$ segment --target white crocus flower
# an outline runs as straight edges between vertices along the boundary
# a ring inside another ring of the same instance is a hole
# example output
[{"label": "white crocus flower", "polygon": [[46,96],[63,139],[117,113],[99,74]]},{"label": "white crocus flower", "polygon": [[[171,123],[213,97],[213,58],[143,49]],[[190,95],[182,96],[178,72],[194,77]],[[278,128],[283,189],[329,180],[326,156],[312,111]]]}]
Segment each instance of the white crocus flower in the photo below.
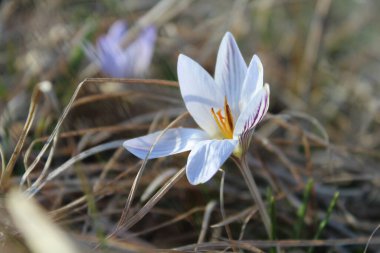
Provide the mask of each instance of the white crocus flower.
[{"label": "white crocus flower", "polygon": [[[187,161],[186,172],[189,182],[194,185],[206,182],[215,174],[231,154],[238,156],[245,152],[249,144],[254,127],[264,118],[269,106],[269,84],[263,85],[263,68],[259,58],[255,54],[248,67],[244,60],[232,34],[227,32],[222,41],[218,53],[214,79],[197,63],[185,55],[179,55],[177,67],[180,91],[187,109],[201,129],[185,128],[168,129],[161,137],[154,147],[148,159],[163,157],[182,152],[191,150]],[[139,158],[145,159],[154,143],[161,132],[157,132],[145,136],[125,141],[124,147]]]}]

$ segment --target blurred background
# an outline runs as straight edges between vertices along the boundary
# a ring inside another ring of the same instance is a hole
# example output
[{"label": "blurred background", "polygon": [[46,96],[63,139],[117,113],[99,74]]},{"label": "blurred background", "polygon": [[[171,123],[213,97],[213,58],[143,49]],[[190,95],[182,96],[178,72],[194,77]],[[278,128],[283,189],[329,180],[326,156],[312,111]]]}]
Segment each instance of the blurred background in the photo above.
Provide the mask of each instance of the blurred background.
[{"label": "blurred background", "polygon": [[[43,94],[34,101],[39,105],[8,184],[2,195],[13,185],[17,186],[49,137],[78,86],[86,78],[113,78],[99,64],[99,40],[118,19],[127,22],[128,35],[123,37],[127,49],[146,26],[156,30],[151,59],[138,52],[133,61],[145,58],[149,63],[144,71],[124,77],[145,79],[124,85],[118,80],[98,79],[91,85],[84,85],[59,130],[61,134],[52,154],[45,153],[22,187],[26,192],[41,175],[42,182],[57,168],[86,149],[115,140],[126,139],[164,128],[177,116],[185,111],[177,86],[176,64],[179,53],[187,54],[213,75],[217,51],[221,40],[226,31],[233,33],[247,64],[256,53],[264,64],[264,80],[271,86],[270,114],[258,130],[249,156],[253,171],[276,220],[277,230],[274,240],[306,240],[321,239],[321,246],[314,252],[362,252],[369,236],[380,222],[380,46],[380,0],[262,0],[210,1],[190,0],[175,1],[165,0],[86,1],[2,0],[0,5],[0,139],[5,161],[10,160],[20,136],[24,133],[33,91],[39,88]],[[194,248],[179,248],[198,242],[205,243],[205,251],[222,250],[211,242],[224,242],[229,238],[237,241],[267,239],[258,215],[252,213],[252,202],[234,165],[227,162],[224,195],[228,222],[222,218],[217,207],[210,223],[220,225],[206,231],[205,237],[199,241],[207,205],[212,200],[219,202],[220,177],[205,185],[193,188],[182,178],[137,225],[118,234],[108,252],[137,252],[156,248],[189,250]],[[88,250],[115,229],[141,161],[120,148],[82,159],[46,183],[35,196],[52,218]],[[133,202],[132,209],[136,213],[152,195],[141,197],[151,182],[164,175],[153,192],[186,163],[185,155],[150,161],[135,193],[140,200]],[[20,236],[6,218],[2,218],[2,244],[18,252],[29,252]],[[294,245],[283,252],[306,252],[309,247]],[[335,192],[341,193],[331,214],[328,209]],[[380,239],[375,238],[368,252],[376,252]],[[174,81],[153,86],[149,79]],[[292,231],[301,219],[303,233]],[[264,245],[251,244],[265,251],[275,243]],[[318,234],[320,223],[325,220],[329,224]],[[186,119],[179,125],[193,125],[192,119]],[[322,242],[341,239],[349,241],[326,243]],[[307,209],[303,215],[298,214],[303,206]],[[230,231],[222,229],[227,223]],[[311,188],[306,187],[312,179]]]}]

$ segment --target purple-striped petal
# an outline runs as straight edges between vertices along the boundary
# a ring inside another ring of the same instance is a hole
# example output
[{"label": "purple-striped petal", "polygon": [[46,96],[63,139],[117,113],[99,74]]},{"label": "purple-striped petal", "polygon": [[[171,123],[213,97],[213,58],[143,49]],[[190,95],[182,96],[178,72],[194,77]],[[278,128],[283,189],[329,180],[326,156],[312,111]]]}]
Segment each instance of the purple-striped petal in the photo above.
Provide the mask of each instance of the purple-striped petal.
[{"label": "purple-striped petal", "polygon": [[240,115],[236,123],[234,131],[234,138],[239,138],[241,134],[246,133],[254,129],[257,124],[262,120],[267,111],[269,107],[269,98],[270,92],[268,84],[267,83],[251,100],[247,105]]}]

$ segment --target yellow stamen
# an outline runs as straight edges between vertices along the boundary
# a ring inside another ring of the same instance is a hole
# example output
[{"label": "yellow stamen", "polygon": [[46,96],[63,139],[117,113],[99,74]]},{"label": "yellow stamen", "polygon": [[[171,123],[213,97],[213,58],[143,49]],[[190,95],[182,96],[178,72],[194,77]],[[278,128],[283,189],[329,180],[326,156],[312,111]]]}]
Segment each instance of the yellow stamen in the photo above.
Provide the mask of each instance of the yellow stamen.
[{"label": "yellow stamen", "polygon": [[229,106],[227,102],[227,98],[225,96],[224,107],[225,112],[227,119],[227,125],[230,132],[232,133],[234,128],[233,119],[232,113]]},{"label": "yellow stamen", "polygon": [[222,124],[219,119],[220,115],[219,116],[220,109],[218,112],[218,116],[215,112],[213,108],[211,108],[211,112],[213,116],[215,121],[217,124],[219,128],[222,132],[222,133],[224,132],[224,128]]},{"label": "yellow stamen", "polygon": [[222,110],[218,110],[215,114],[215,112],[214,108],[211,108],[211,111],[212,115],[224,138],[228,139],[232,139],[233,137],[233,132],[234,126],[232,113],[225,97],[224,104],[224,115],[226,116],[223,116]]}]

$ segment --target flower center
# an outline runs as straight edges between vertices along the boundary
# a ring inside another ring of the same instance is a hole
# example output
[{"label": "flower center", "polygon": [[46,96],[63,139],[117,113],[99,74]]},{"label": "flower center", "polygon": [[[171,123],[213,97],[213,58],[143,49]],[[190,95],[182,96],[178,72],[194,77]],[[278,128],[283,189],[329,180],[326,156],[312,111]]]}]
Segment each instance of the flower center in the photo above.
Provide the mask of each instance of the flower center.
[{"label": "flower center", "polygon": [[225,96],[224,103],[224,109],[219,109],[216,113],[214,109],[215,108],[211,108],[211,112],[213,117],[219,128],[224,138],[228,139],[232,139],[233,137],[234,124],[233,117],[232,113],[227,101],[227,99]]}]

